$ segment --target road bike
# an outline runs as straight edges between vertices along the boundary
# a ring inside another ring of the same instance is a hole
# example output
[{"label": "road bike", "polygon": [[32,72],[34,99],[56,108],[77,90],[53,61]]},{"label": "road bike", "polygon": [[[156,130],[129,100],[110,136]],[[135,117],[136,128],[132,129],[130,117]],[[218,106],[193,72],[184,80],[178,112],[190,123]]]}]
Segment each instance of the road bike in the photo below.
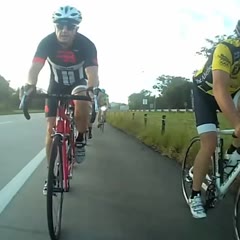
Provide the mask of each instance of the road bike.
[{"label": "road bike", "polygon": [[[217,146],[214,153],[211,158],[211,165],[202,185],[203,198],[206,211],[216,206],[216,203],[222,200],[228,191],[240,172],[240,156],[235,165],[230,165],[225,157],[224,150],[224,140],[223,136],[228,135],[234,137],[234,129],[223,129],[217,128]],[[197,152],[198,152],[200,146],[200,140],[199,136],[197,136],[192,138],[186,152],[184,160],[182,163],[182,189],[184,197],[187,203],[188,203],[192,188],[193,180],[193,161]],[[239,185],[237,192],[234,203],[233,220],[234,229],[236,238],[238,240],[240,239],[240,187]]]},{"label": "road bike", "polygon": [[[52,240],[57,240],[60,238],[62,217],[63,197],[64,192],[69,192],[70,188],[70,181],[73,177],[73,168],[75,161],[75,141],[78,135],[78,133],[74,121],[74,100],[91,101],[89,96],[68,95],[62,94],[35,94],[32,98],[53,98],[57,99],[58,103],[56,121],[55,127],[53,128],[51,152],[48,173],[47,198],[47,218],[49,234]],[[28,110],[28,104],[27,97],[23,97],[22,102],[24,117],[29,121],[30,117]]]},{"label": "road bike", "polygon": [[104,113],[107,109],[107,107],[105,106],[100,107],[101,110],[100,115],[101,113],[100,118],[99,127],[101,132],[103,133],[104,132],[105,122]]}]

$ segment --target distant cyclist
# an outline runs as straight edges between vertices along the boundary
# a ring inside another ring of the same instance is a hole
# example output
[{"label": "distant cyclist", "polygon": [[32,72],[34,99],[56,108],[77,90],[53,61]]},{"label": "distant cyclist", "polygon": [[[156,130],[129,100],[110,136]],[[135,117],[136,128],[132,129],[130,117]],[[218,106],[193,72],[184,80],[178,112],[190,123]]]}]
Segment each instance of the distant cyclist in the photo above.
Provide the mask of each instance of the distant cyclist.
[{"label": "distant cyclist", "polygon": [[96,96],[98,108],[98,118],[97,116],[98,122],[98,129],[102,123],[101,120],[101,115],[103,114],[104,123],[106,120],[106,115],[107,111],[110,107],[109,98],[108,93],[107,95],[105,89],[96,88],[95,91],[94,90]]}]

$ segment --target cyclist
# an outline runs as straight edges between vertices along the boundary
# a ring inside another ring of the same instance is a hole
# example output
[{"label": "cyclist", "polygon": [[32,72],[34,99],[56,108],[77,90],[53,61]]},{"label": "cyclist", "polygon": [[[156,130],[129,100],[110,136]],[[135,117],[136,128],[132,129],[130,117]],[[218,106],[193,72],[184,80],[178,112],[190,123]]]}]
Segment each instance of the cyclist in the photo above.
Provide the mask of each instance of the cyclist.
[{"label": "cyclist", "polygon": [[[192,193],[189,200],[189,204],[192,215],[196,218],[202,218],[206,217],[206,213],[204,209],[201,197],[201,186],[208,170],[212,154],[213,154],[217,143],[216,132],[218,126],[218,122],[216,110],[220,110],[235,129],[235,133],[237,137],[240,137],[240,115],[236,99],[239,94],[235,94],[240,88],[240,21],[238,21],[235,30],[236,36],[230,38],[217,44],[212,53],[205,64],[203,68],[196,73],[193,78],[193,85],[194,105],[197,130],[200,136],[201,145],[198,153],[195,159],[193,171],[193,180]],[[231,165],[236,163],[239,156],[237,149],[240,145],[239,139],[233,139],[233,141],[226,153],[227,156]]]},{"label": "cyclist", "polygon": [[[103,114],[104,122],[106,121],[106,113],[108,109],[109,108],[110,108],[109,98],[108,93],[107,95],[105,89],[96,88],[95,90],[96,98],[97,96],[98,113],[98,126],[97,124],[98,128],[99,128],[102,123],[101,122],[101,114]],[[103,109],[102,111],[102,107],[105,107],[104,111]]]},{"label": "cyclist", "polygon": [[[54,12],[52,17],[55,28],[55,32],[48,35],[40,41],[34,56],[33,61],[28,74],[28,80],[25,86],[25,94],[30,95],[35,91],[39,73],[47,60],[50,66],[51,73],[48,91],[49,93],[86,95],[86,89],[91,90],[99,84],[98,75],[97,51],[94,43],[85,36],[79,33],[78,32],[78,27],[82,20],[82,16],[80,11],[74,7],[70,6],[62,6]],[[76,127],[79,133],[76,142],[76,162],[81,163],[85,158],[85,146],[83,136],[87,129],[89,121],[89,114],[91,110],[91,103],[84,101],[75,101],[75,115]],[[57,103],[57,99],[47,99],[45,107],[45,112],[47,120],[46,151],[47,160],[49,161],[52,138],[51,137],[52,130],[55,124],[56,117]],[[43,194],[46,194],[47,190],[47,182],[44,183]]]}]

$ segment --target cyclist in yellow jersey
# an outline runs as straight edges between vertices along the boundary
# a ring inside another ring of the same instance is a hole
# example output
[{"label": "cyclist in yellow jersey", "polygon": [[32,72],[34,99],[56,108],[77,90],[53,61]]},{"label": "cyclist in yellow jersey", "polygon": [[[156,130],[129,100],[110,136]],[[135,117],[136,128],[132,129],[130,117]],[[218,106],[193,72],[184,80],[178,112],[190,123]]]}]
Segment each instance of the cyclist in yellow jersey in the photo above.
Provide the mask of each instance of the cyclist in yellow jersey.
[{"label": "cyclist in yellow jersey", "polygon": [[[200,136],[201,146],[194,162],[193,175],[193,182],[192,193],[189,199],[189,207],[194,218],[203,218],[207,216],[201,198],[201,185],[208,171],[209,165],[217,143],[216,133],[218,125],[218,122],[216,110],[220,110],[234,128],[236,137],[240,137],[240,115],[237,104],[240,91],[238,92],[240,88],[240,21],[238,21],[235,31],[236,36],[231,39],[228,39],[218,44],[217,45],[202,69],[197,72],[193,77],[194,112],[195,112],[197,130]],[[234,139],[226,154],[231,164],[234,164],[239,156],[237,149],[240,145],[239,139]]]}]

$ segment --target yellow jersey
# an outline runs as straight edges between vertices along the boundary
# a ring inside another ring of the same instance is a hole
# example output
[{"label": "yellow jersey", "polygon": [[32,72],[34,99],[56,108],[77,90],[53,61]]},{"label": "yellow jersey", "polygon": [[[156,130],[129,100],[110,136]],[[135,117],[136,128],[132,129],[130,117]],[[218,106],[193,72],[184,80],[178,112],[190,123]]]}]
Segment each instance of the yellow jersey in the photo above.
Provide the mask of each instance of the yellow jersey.
[{"label": "yellow jersey", "polygon": [[213,85],[212,70],[221,70],[229,74],[231,83],[228,90],[231,94],[237,91],[240,87],[240,39],[228,39],[218,44],[213,52],[209,57],[203,68],[196,72],[193,77],[193,81],[195,81],[198,87],[205,92],[213,96],[213,90],[212,92]]}]

